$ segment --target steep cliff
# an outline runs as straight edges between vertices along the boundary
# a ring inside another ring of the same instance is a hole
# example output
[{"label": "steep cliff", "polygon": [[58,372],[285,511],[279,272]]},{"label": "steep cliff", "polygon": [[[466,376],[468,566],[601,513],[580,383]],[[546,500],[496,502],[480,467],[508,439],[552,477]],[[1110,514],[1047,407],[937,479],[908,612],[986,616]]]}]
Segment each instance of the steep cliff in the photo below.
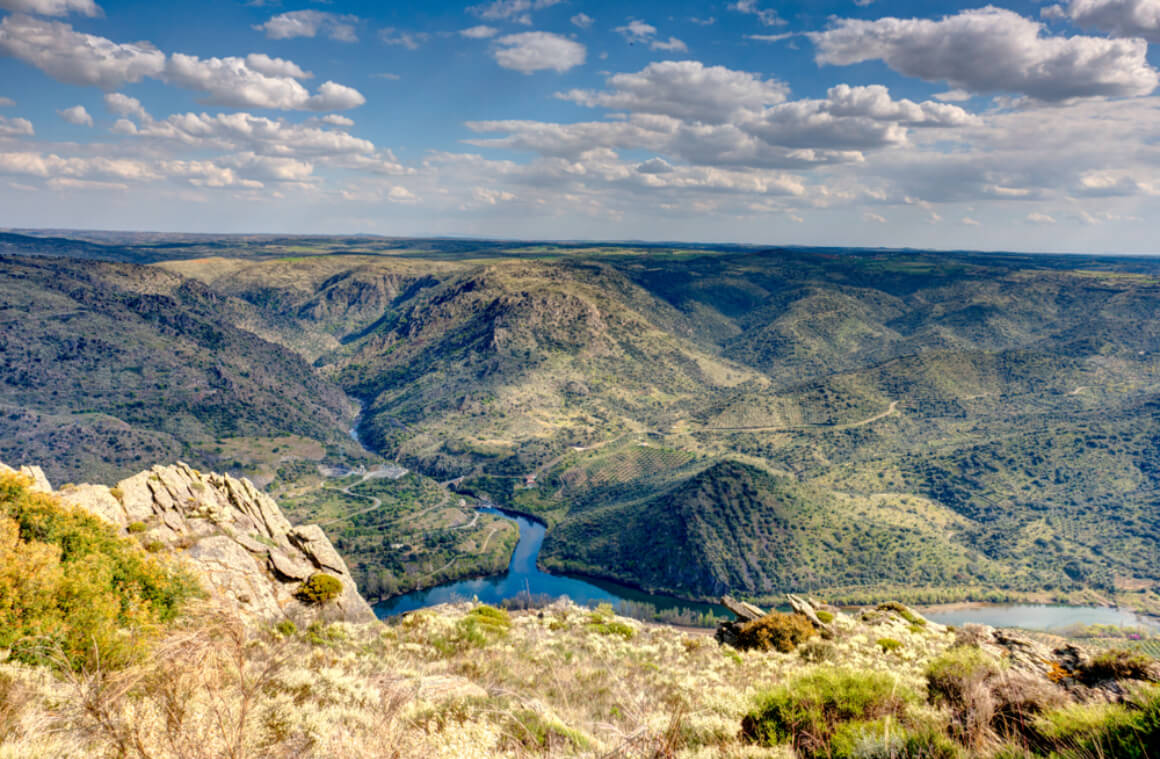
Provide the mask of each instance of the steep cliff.
[{"label": "steep cliff", "polygon": [[[346,565],[317,525],[294,526],[287,520],[275,502],[245,479],[202,473],[182,463],[171,466],[158,466],[124,480],[113,487],[87,484],[65,487],[55,493],[64,501],[93,513],[139,539],[149,550],[169,550],[183,558],[200,577],[206,590],[250,619],[273,621],[288,618],[300,624],[316,620],[362,622],[376,619],[368,603],[361,597]],[[302,583],[320,572],[340,580],[343,590],[323,605],[298,599]],[[24,467],[19,471],[32,478],[37,489],[53,493],[46,477],[38,467]],[[0,471],[13,471],[1,463]]]}]

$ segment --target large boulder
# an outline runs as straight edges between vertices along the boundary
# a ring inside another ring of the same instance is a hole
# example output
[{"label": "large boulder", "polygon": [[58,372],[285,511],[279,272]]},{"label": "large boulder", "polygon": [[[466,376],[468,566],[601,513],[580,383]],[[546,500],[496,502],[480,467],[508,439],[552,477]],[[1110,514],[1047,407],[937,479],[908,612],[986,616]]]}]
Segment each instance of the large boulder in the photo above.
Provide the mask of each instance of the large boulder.
[{"label": "large boulder", "polygon": [[[213,473],[204,474],[181,462],[171,466],[159,466],[125,479],[112,488],[101,485],[68,486],[55,493],[64,501],[90,512],[154,549],[166,548],[183,558],[213,595],[252,619],[271,622],[286,618],[303,625],[317,620],[363,622],[377,619],[368,603],[361,597],[345,563],[320,528],[314,525],[295,527],[284,516],[275,501],[247,480]],[[341,581],[343,592],[323,605],[300,600],[296,594],[303,582],[318,572],[330,575]],[[54,492],[39,467],[26,467],[19,471],[34,481],[36,490]],[[0,463],[0,471],[15,471]]]}]

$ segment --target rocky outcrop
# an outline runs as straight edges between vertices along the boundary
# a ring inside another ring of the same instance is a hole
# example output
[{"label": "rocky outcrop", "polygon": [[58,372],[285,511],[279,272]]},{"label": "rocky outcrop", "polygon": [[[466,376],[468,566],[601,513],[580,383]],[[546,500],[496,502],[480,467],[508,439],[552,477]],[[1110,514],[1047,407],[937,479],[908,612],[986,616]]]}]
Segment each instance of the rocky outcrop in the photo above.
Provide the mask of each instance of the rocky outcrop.
[{"label": "rocky outcrop", "polygon": [[[275,502],[247,480],[216,474],[204,474],[182,463],[170,466],[157,466],[118,483],[114,488],[89,484],[65,487],[55,494],[66,502],[93,513],[135,537],[151,550],[167,549],[184,558],[214,596],[251,618],[270,622],[288,618],[301,625],[316,620],[362,622],[375,620],[374,612],[359,594],[346,564],[317,525],[293,526],[285,517]],[[295,596],[303,581],[319,571],[336,577],[344,588],[336,598],[322,605],[304,603]],[[33,479],[37,490],[52,492],[48,481],[37,467],[25,467],[20,472]],[[1,471],[14,471],[0,463]]]}]

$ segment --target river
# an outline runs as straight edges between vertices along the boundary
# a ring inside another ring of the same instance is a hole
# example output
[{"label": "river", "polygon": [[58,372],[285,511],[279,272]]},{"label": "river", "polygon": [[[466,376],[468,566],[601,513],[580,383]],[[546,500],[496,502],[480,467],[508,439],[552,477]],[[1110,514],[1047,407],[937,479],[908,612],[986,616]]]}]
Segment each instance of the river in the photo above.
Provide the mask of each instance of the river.
[{"label": "river", "polygon": [[686,609],[699,615],[708,612],[727,617],[728,611],[718,605],[687,601],[667,596],[652,594],[613,582],[542,572],[536,564],[546,531],[545,525],[529,518],[492,508],[479,508],[481,512],[502,516],[518,524],[520,537],[506,573],[498,575],[449,583],[395,597],[379,603],[374,608],[380,619],[439,604],[476,598],[483,603],[496,604],[524,593],[555,598],[567,597],[578,604],[587,605],[607,602],[616,607],[625,601],[649,604],[659,610]]},{"label": "river", "polygon": [[[473,599],[495,605],[526,593],[554,598],[567,597],[583,606],[607,602],[616,607],[626,601],[649,604],[660,610],[685,609],[700,614],[710,612],[719,616],[730,616],[720,605],[693,602],[645,592],[614,582],[543,572],[536,565],[546,531],[545,525],[532,519],[493,508],[479,508],[481,512],[502,516],[515,522],[519,526],[520,537],[507,571],[498,575],[449,583],[391,598],[376,605],[374,610],[380,619],[439,604]],[[1060,630],[1078,625],[1104,624],[1125,627],[1143,627],[1160,632],[1160,620],[1120,609],[1101,607],[1080,607],[1022,604],[984,604],[980,603],[935,607],[923,612],[932,621],[955,626],[971,623],[1039,630]]]}]

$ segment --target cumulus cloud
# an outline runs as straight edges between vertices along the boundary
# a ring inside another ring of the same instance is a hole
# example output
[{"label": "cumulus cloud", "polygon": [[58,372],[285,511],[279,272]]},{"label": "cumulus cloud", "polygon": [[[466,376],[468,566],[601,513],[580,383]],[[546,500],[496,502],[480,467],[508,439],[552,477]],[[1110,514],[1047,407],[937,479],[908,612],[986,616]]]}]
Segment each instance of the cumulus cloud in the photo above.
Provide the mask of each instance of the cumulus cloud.
[{"label": "cumulus cloud", "polygon": [[470,7],[469,11],[480,18],[493,20],[514,19],[521,23],[530,23],[529,13],[560,4],[563,0],[495,0],[492,2]]},{"label": "cumulus cloud", "polygon": [[167,119],[142,126],[139,133],[143,136],[175,142],[190,147],[245,151],[263,154],[302,157],[374,153],[375,147],[373,143],[341,131],[303,124],[295,124],[245,113],[209,114],[186,113],[170,115]]},{"label": "cumulus cloud", "polygon": [[87,111],[83,105],[78,105],[57,111],[58,115],[66,121],[74,125],[92,127],[94,123],[92,117]]},{"label": "cumulus cloud", "polygon": [[546,32],[535,31],[508,35],[497,40],[498,46],[493,52],[493,56],[500,66],[527,74],[542,70],[553,70],[561,73],[584,63],[586,59],[586,49],[584,45],[562,36]]},{"label": "cumulus cloud", "polygon": [[69,24],[38,19],[23,15],[12,15],[0,20],[0,54],[20,59],[40,69],[53,78],[69,84],[95,86],[111,91],[125,83],[136,83],[147,77],[160,77],[166,66],[166,55],[147,42],[119,44],[102,37],[76,32]]},{"label": "cumulus cloud", "polygon": [[1046,225],[1055,224],[1057,219],[1047,214],[1036,212],[1031,212],[1026,218],[1028,222],[1035,224],[1042,224]]},{"label": "cumulus cloud", "polygon": [[245,59],[247,67],[262,74],[273,77],[286,77],[298,79],[305,79],[312,78],[313,74],[302,69],[296,64],[286,59],[274,58],[264,54],[250,54]]},{"label": "cumulus cloud", "polygon": [[622,35],[627,39],[631,41],[641,41],[646,40],[654,36],[657,31],[657,27],[640,20],[634,19],[625,25],[613,29]]},{"label": "cumulus cloud", "polygon": [[498,29],[494,27],[485,25],[478,25],[466,29],[460,30],[459,35],[466,38],[473,39],[486,39],[494,36],[498,33]]},{"label": "cumulus cloud", "polygon": [[332,40],[344,42],[357,42],[356,28],[359,18],[353,15],[344,15],[314,10],[299,10],[280,14],[272,17],[263,24],[254,26],[254,29],[265,32],[269,39],[313,38],[320,35],[327,37]]},{"label": "cumulus cloud", "polygon": [[757,0],[739,0],[729,4],[728,9],[733,11],[756,16],[763,25],[770,26],[783,25],[788,22],[781,18],[775,10],[759,8]]},{"label": "cumulus cloud", "polygon": [[6,97],[0,97],[0,107],[9,107],[15,105],[15,101],[10,98]]},{"label": "cumulus cloud", "polygon": [[322,111],[350,109],[365,104],[365,98],[356,90],[330,81],[323,83],[314,96],[293,76],[268,74],[251,67],[248,60],[235,57],[203,59],[183,54],[173,54],[165,69],[164,78],[167,82],[207,94],[207,101],[215,104],[242,108],[249,107],[289,110],[307,110]]},{"label": "cumulus cloud", "polygon": [[816,59],[819,64],[847,65],[878,59],[900,73],[930,81],[948,81],[954,88],[980,93],[1017,92],[1046,102],[1098,96],[1136,96],[1150,94],[1160,82],[1160,74],[1146,61],[1147,45],[1144,41],[1075,36],[1067,38],[1043,36],[1043,25],[1004,9],[989,6],[936,20],[887,18],[870,21],[847,19],[837,20],[829,30],[809,34],[816,47]]},{"label": "cumulus cloud", "polygon": [[355,123],[352,119],[336,114],[331,114],[322,118],[323,122],[332,126],[347,127],[352,127]]},{"label": "cumulus cloud", "polygon": [[17,13],[25,13],[50,16],[64,16],[74,12],[91,17],[101,15],[101,9],[91,0],[0,0],[0,8]]},{"label": "cumulus cloud", "polygon": [[127,117],[131,116],[143,121],[149,121],[150,117],[146,110],[138,99],[119,93],[109,93],[104,96],[105,107],[108,111],[118,116]]},{"label": "cumulus cloud", "polygon": [[1076,25],[1085,29],[1093,29],[1124,37],[1142,37],[1153,43],[1160,43],[1160,0],[1072,0],[1066,5],[1052,5],[1040,12],[1046,18],[1068,18]]},{"label": "cumulus cloud", "polygon": [[653,62],[639,72],[615,74],[607,79],[609,91],[573,90],[556,96],[591,108],[596,106],[618,110],[665,115],[680,119],[710,123],[722,123],[736,118],[739,111],[753,111],[785,101],[789,90],[785,83],[772,79],[762,79],[757,75],[720,66],[706,66],[697,60]]},{"label": "cumulus cloud", "polygon": [[366,99],[354,89],[332,82],[325,82],[313,96],[298,80],[311,76],[292,62],[259,54],[246,57],[206,58],[176,53],[168,57],[148,43],[118,44],[104,38],[77,32],[68,24],[35,19],[28,16],[9,16],[0,21],[0,53],[21,59],[59,80],[71,84],[98,86],[108,90],[149,77],[206,94],[208,102],[227,106],[319,111],[348,109],[364,104]]},{"label": "cumulus cloud", "polygon": [[587,29],[591,27],[595,20],[586,14],[581,12],[571,17],[570,22],[575,26],[582,29]]},{"label": "cumulus cloud", "polygon": [[7,118],[0,115],[0,138],[9,137],[34,136],[34,128],[31,122],[23,118]]}]

